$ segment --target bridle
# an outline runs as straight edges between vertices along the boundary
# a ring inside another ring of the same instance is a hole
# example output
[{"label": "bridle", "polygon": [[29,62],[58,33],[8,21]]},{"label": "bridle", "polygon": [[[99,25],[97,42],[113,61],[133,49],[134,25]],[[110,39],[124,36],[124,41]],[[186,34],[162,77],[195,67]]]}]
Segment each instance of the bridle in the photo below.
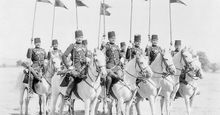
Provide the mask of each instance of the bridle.
[{"label": "bridle", "polygon": [[169,76],[170,75],[172,75],[170,71],[170,67],[175,65],[171,64],[169,65],[166,61],[166,60],[163,56],[163,54],[161,54],[162,56],[161,55],[162,59],[161,63],[162,71],[164,67],[163,66],[164,63],[166,72],[161,72],[163,73],[154,71],[154,73],[162,75],[162,78],[165,78]]}]

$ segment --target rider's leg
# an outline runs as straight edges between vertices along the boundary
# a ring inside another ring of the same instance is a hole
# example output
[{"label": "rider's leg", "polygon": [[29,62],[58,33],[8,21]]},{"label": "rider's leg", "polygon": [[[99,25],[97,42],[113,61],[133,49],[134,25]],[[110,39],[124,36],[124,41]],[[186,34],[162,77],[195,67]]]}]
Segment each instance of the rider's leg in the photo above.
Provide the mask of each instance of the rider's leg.
[{"label": "rider's leg", "polygon": [[74,86],[74,79],[72,79],[69,84],[66,91],[66,96],[65,94],[64,100],[68,100],[70,97],[72,90]]},{"label": "rider's leg", "polygon": [[107,82],[106,86],[106,90],[107,90],[106,94],[109,95],[109,93],[110,87],[112,83],[112,79],[111,75],[108,75],[106,78],[106,84]]}]

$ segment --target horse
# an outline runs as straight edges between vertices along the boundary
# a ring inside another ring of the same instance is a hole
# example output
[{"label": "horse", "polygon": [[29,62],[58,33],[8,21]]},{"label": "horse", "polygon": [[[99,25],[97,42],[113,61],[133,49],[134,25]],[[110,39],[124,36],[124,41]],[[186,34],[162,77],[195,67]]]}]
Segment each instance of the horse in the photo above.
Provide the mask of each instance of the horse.
[{"label": "horse", "polygon": [[203,72],[201,66],[201,64],[198,58],[199,57],[194,57],[192,61],[187,63],[193,67],[190,68],[189,66],[187,69],[183,69],[182,72],[182,73],[185,77],[185,80],[187,83],[188,84],[180,82],[180,86],[178,91],[179,91],[180,96],[184,98],[186,106],[187,112],[188,115],[192,114],[191,113],[191,110],[193,102],[193,101],[195,97],[199,91],[198,90],[197,82],[198,80],[203,78],[202,75],[203,77]]},{"label": "horse", "polygon": [[[44,75],[42,76],[41,81],[37,82],[33,84],[34,90],[34,91],[39,97],[39,103],[40,109],[39,114],[41,115],[42,113],[45,114],[47,113],[49,109],[44,107],[47,107],[49,96],[51,92],[50,90],[51,86],[50,82],[56,70],[61,68],[61,59],[55,58],[53,60],[49,60],[45,69],[46,70]],[[23,81],[25,77],[25,73],[23,71],[19,74],[18,78],[16,87],[17,86],[19,88],[20,96],[20,115],[23,115],[23,100],[25,92],[25,91],[27,92],[27,96],[25,98],[25,115],[28,115],[28,106],[31,96],[31,95],[28,91],[29,87],[28,84],[24,83],[23,82]]]},{"label": "horse", "polygon": [[[74,89],[77,91],[78,95],[79,96],[75,95],[72,91],[71,98],[74,100],[79,99],[83,101],[85,105],[85,115],[94,115],[95,111],[94,113],[96,102],[97,104],[98,96],[100,95],[101,91],[100,81],[101,77],[105,77],[107,75],[106,64],[105,56],[102,51],[101,51],[95,48],[94,53],[88,65],[88,71],[85,79],[82,80],[82,81],[77,84],[77,89]],[[65,105],[64,96],[66,91],[66,87],[61,87],[60,85],[64,78],[62,76],[55,74],[53,78],[52,79],[52,89],[51,98],[52,102],[51,107],[51,115],[55,115],[55,111],[57,100],[60,94],[62,99],[59,110],[59,114],[62,115],[63,109],[64,103]]]},{"label": "horse", "polygon": [[[149,77],[152,77],[153,72],[151,70],[148,64],[148,59],[146,56],[139,54],[137,54],[134,58],[127,63],[126,62],[125,68],[123,71],[124,75],[123,76],[123,81],[120,80],[113,83],[110,91],[111,96],[110,101],[114,101],[115,99],[116,105],[116,110],[117,114],[129,115],[129,113],[130,107],[134,100],[136,95],[137,90],[136,83],[137,79],[141,79],[139,80],[144,81]],[[111,115],[112,113],[112,102],[111,102],[109,103],[108,104],[108,109]],[[101,95],[103,98],[104,100],[105,96],[105,86],[103,86],[103,91]],[[100,102],[97,105],[96,109],[97,109]],[[105,106],[105,104],[102,105]]]},{"label": "horse", "polygon": [[[158,53],[155,59],[151,64],[150,66],[153,72],[153,76],[146,81],[148,82],[142,82],[138,84],[139,87],[137,101],[135,105],[136,106],[137,114],[140,115],[141,115],[140,106],[141,97],[142,98],[148,99],[150,104],[151,110],[152,115],[155,115],[155,101],[157,96],[159,95],[163,96],[166,100],[167,105],[170,103],[170,96],[173,89],[173,84],[172,75],[174,75],[176,71],[176,69],[173,63],[172,57],[169,51],[165,50],[162,52]],[[167,106],[167,107],[167,111],[169,111],[169,106]]]}]

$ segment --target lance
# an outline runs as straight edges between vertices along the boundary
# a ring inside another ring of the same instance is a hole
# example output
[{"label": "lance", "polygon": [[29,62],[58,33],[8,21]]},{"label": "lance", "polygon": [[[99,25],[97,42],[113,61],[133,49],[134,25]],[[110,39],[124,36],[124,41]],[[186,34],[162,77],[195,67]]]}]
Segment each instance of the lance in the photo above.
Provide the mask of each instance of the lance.
[{"label": "lance", "polygon": [[[97,47],[99,50],[100,42],[100,38],[99,40],[100,34],[101,22],[101,14],[99,12],[99,18],[98,31],[98,47]],[[101,4],[101,3],[100,2],[100,4]]]},{"label": "lance", "polygon": [[53,17],[52,28],[51,41],[53,40],[54,27],[55,23],[55,8],[56,10],[55,5],[54,3],[53,13]]},{"label": "lance", "polygon": [[150,41],[151,29],[151,0],[149,0],[149,15],[148,19],[149,17],[148,22],[148,41]]},{"label": "lance", "polygon": [[76,10],[75,9],[76,13],[76,25],[78,31],[78,7],[76,1],[77,0],[75,0],[75,4]]},{"label": "lance", "polygon": [[170,0],[169,1],[169,17],[170,31],[170,46],[172,46],[172,22],[171,9],[171,5]]},{"label": "lance", "polygon": [[[132,36],[132,26],[133,12],[133,0],[131,0],[131,4],[130,17],[130,40],[129,41],[132,45],[132,40],[131,42]],[[130,58],[129,61],[131,58],[131,49],[130,52]]]},{"label": "lance", "polygon": [[32,28],[31,41],[31,47],[33,44],[33,37],[34,33],[35,21],[36,14],[37,4],[37,0],[35,0],[35,4],[34,13],[33,19]]}]

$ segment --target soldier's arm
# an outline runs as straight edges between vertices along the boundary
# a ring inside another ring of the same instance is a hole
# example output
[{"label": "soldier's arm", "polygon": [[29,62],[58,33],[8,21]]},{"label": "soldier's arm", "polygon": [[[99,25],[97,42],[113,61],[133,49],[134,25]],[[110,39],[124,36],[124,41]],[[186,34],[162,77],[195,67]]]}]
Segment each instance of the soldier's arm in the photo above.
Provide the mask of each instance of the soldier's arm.
[{"label": "soldier's arm", "polygon": [[32,55],[32,50],[33,49],[29,48],[26,55],[27,58],[30,59]]},{"label": "soldier's arm", "polygon": [[68,69],[70,65],[69,66],[67,58],[68,56],[72,51],[74,47],[72,43],[71,46],[70,44],[64,53],[63,52],[62,59],[64,64]]},{"label": "soldier's arm", "polygon": [[147,47],[146,46],[145,51],[146,56],[149,56],[149,47]]},{"label": "soldier's arm", "polygon": [[51,52],[49,50],[47,57],[48,60],[52,59],[51,58]]},{"label": "soldier's arm", "polygon": [[126,55],[126,59],[130,59],[131,53],[131,48],[129,48],[131,47],[127,48]]}]

